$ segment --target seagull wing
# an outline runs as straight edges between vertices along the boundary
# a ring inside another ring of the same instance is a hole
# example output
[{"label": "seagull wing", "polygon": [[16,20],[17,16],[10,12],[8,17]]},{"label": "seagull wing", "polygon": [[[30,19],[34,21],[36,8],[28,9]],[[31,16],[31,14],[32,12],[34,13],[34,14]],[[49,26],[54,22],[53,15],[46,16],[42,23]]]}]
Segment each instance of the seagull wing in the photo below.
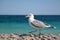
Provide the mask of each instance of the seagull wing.
[{"label": "seagull wing", "polygon": [[31,26],[32,25],[37,28],[42,28],[46,26],[44,23],[44,22],[37,20],[33,20],[35,21],[31,22]]}]

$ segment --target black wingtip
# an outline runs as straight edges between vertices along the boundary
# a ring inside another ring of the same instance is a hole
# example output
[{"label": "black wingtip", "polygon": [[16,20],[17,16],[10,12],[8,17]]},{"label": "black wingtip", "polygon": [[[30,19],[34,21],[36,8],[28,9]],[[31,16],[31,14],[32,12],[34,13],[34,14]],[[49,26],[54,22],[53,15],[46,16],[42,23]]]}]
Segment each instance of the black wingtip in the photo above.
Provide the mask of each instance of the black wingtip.
[{"label": "black wingtip", "polygon": [[49,27],[52,28],[56,29],[57,28],[53,26]]}]

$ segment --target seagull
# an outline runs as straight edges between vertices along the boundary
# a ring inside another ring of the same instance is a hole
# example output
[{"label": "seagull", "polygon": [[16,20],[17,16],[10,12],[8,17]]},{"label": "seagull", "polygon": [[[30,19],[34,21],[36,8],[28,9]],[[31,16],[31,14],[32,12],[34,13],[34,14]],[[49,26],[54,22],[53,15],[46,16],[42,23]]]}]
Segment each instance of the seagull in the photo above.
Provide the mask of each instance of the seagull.
[{"label": "seagull", "polygon": [[34,32],[43,28],[57,28],[55,27],[50,25],[43,22],[39,20],[34,19],[34,15],[32,13],[28,13],[30,14],[26,15],[26,18],[28,18],[29,23],[32,27],[36,29],[36,30],[30,32],[30,33]]}]

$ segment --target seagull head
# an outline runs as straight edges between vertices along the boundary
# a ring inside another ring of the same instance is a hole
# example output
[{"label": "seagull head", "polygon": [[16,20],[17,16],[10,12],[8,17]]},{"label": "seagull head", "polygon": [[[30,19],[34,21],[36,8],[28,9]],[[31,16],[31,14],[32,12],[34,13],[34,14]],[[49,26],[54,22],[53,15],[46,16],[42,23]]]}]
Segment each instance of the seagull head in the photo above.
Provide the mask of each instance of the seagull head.
[{"label": "seagull head", "polygon": [[34,15],[32,13],[28,13],[30,14],[26,15],[26,18],[34,18]]}]

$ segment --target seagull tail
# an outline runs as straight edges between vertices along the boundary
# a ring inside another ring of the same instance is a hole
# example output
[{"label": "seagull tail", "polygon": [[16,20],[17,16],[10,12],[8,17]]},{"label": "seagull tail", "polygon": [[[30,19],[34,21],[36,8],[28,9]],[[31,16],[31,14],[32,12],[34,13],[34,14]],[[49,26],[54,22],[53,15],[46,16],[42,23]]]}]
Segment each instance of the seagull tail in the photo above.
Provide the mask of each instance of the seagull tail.
[{"label": "seagull tail", "polygon": [[52,28],[56,29],[56,27],[54,26],[50,26],[50,28]]}]

